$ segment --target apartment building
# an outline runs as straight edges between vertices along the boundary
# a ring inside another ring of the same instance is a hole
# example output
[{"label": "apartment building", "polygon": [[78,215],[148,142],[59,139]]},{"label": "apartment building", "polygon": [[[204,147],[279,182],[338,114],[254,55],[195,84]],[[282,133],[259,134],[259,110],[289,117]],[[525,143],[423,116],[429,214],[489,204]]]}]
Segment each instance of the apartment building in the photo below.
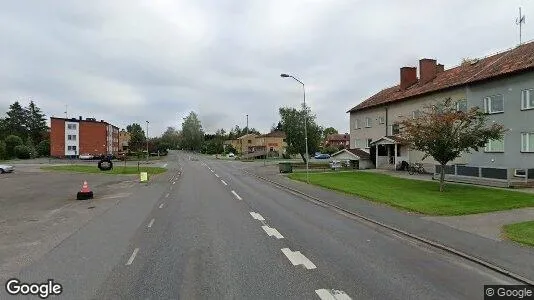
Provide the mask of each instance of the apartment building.
[{"label": "apartment building", "polygon": [[274,131],[267,134],[262,135],[252,134],[246,134],[236,139],[232,140],[228,140],[224,142],[225,146],[231,145],[240,154],[247,154],[257,152],[262,152],[266,150],[268,151],[270,156],[276,155],[280,155],[284,154],[287,146],[286,139],[286,134],[281,131]]},{"label": "apartment building", "polygon": [[51,117],[50,141],[51,145],[51,156],[60,158],[69,157],[73,158],[83,154],[100,155],[116,155],[119,150],[119,128],[108,123],[103,120],[98,121],[93,118],[82,119],[81,115],[78,119],[74,118],[69,119],[63,118]]},{"label": "apartment building", "polygon": [[532,42],[484,58],[465,61],[461,65],[445,70],[444,66],[433,59],[420,59],[419,64],[419,77],[416,66],[400,67],[400,79],[397,85],[382,90],[349,110],[350,118],[350,147],[362,149],[368,152],[376,167],[392,169],[403,160],[409,162],[423,162],[426,169],[432,171],[436,162],[431,158],[422,159],[424,154],[399,143],[395,136],[398,132],[398,127],[394,124],[401,119],[417,116],[425,106],[450,98],[456,102],[458,110],[466,110],[471,107],[478,107],[490,114],[490,122],[500,122],[509,130],[502,141],[492,141],[481,151],[463,155],[451,164],[459,164],[494,167],[513,168],[523,166],[529,167],[534,166],[534,94],[531,101],[530,91],[534,88],[534,43]]}]

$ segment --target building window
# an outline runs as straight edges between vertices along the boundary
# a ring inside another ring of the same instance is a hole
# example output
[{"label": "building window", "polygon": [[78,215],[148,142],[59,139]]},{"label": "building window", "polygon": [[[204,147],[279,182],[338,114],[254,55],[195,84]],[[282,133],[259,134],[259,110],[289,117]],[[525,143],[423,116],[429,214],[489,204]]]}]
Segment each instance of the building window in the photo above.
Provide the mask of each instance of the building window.
[{"label": "building window", "polygon": [[77,136],[75,135],[69,135],[68,134],[67,139],[72,141],[76,141]]},{"label": "building window", "polygon": [[381,116],[378,118],[379,124],[384,124],[385,122],[385,118]]},{"label": "building window", "polygon": [[489,140],[485,147],[485,152],[504,152],[504,138],[500,140]]},{"label": "building window", "polygon": [[373,139],[368,138],[367,140],[366,138],[366,144],[365,148],[370,148],[372,140]]},{"label": "building window", "polygon": [[68,146],[67,149],[69,151],[76,151],[77,150],[77,146]]},{"label": "building window", "polygon": [[359,129],[359,123],[357,118],[354,122],[354,129]]},{"label": "building window", "polygon": [[467,112],[467,110],[468,104],[466,99],[461,99],[463,100],[459,100],[456,104],[456,110],[458,111]]},{"label": "building window", "polygon": [[534,133],[521,133],[521,152],[534,152]]},{"label": "building window", "polygon": [[361,140],[360,139],[356,139],[355,142],[355,148],[360,148],[361,146]]},{"label": "building window", "polygon": [[392,134],[395,135],[395,134],[399,134],[400,130],[399,128],[399,124],[393,124],[392,127]]},{"label": "building window", "polygon": [[366,123],[365,127],[370,128],[371,126],[371,118],[367,117],[366,117],[365,121]]},{"label": "building window", "polygon": [[502,95],[492,95],[494,96],[489,96],[485,98],[484,99],[484,104],[485,112],[491,114],[504,112],[504,99]]},{"label": "building window", "polygon": [[522,90],[521,95],[521,109],[524,110],[530,109],[534,109],[534,96],[533,98],[529,97],[531,96],[531,91],[533,91],[533,89],[525,89],[527,90]]},{"label": "building window", "polygon": [[67,124],[67,128],[71,130],[76,130],[76,124]]}]

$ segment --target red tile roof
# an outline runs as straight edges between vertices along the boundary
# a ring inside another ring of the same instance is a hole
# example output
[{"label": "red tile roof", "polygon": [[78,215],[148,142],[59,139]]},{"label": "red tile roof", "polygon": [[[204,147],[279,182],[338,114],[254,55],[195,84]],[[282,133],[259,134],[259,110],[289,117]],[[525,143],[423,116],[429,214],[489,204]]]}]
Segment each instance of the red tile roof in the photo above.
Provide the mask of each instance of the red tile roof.
[{"label": "red tile roof", "polygon": [[262,135],[262,137],[273,137],[282,138],[286,138],[286,136],[285,132],[281,131],[279,131],[275,130],[267,134]]},{"label": "red tile roof", "polygon": [[425,84],[419,82],[409,87],[405,90],[401,90],[399,85],[387,88],[370,97],[354,107],[347,112],[357,111],[393,102],[400,101],[450,88],[462,86],[485,80],[494,79],[499,77],[527,71],[534,70],[534,42],[529,42],[512,49],[483,58],[475,61],[477,63],[465,63],[459,66],[441,72],[432,80]]}]

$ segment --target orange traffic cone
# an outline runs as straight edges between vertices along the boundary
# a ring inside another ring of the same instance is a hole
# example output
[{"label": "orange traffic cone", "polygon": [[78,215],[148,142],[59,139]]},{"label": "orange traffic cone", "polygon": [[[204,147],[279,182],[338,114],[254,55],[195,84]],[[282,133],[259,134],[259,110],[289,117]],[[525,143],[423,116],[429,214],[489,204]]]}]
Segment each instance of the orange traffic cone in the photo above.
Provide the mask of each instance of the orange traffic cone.
[{"label": "orange traffic cone", "polygon": [[88,185],[87,181],[84,181],[81,189],[80,192],[77,193],[77,200],[83,200],[92,199],[93,197],[93,193],[90,189]]}]

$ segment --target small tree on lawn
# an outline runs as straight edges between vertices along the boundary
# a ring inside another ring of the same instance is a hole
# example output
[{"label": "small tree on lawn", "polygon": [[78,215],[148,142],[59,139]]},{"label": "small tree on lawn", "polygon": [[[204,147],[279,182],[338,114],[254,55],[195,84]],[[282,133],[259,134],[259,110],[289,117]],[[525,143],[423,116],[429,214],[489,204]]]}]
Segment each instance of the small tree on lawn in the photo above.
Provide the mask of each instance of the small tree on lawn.
[{"label": "small tree on lawn", "polygon": [[472,108],[465,112],[457,110],[456,103],[449,98],[443,101],[427,107],[416,117],[405,118],[398,122],[400,131],[399,136],[400,141],[406,144],[412,149],[421,151],[425,153],[425,157],[430,156],[434,158],[441,166],[440,175],[440,191],[443,191],[445,172],[445,167],[447,163],[457,158],[464,152],[470,153],[472,150],[477,151],[488,143],[489,140],[497,140],[502,139],[506,129],[500,124],[495,123],[487,124],[487,115],[477,107]]}]

